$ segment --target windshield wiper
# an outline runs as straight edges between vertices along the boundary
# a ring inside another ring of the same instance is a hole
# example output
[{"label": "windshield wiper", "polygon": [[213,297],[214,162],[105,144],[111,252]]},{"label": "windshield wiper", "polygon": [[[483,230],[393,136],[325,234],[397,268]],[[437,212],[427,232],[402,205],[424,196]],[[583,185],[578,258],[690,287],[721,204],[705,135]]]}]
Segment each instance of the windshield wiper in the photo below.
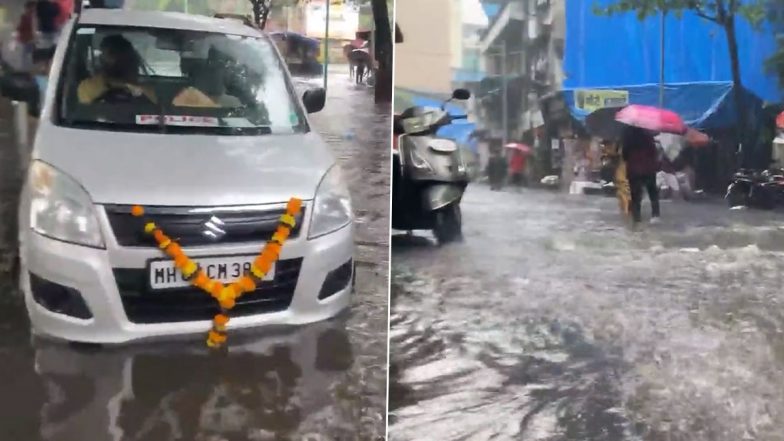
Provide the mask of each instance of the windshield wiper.
[{"label": "windshield wiper", "polygon": [[254,135],[268,135],[272,134],[272,128],[269,126],[242,127],[228,127],[224,126],[220,128],[226,129],[234,134],[239,135],[247,135],[245,136]]}]

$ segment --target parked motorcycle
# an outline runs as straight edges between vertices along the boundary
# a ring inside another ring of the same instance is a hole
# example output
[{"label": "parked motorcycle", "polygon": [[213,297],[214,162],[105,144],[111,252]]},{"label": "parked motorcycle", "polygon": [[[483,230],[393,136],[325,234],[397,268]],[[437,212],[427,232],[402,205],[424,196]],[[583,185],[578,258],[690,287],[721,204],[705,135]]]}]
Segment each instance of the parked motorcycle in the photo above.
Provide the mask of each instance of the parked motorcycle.
[{"label": "parked motorcycle", "polygon": [[742,206],[769,210],[777,208],[784,207],[784,170],[780,169],[759,170],[741,169],[735,173],[726,193],[725,198],[731,208]]},{"label": "parked motorcycle", "polygon": [[470,92],[464,89],[457,89],[449,100],[439,108],[411,107],[394,119],[395,148],[393,155],[393,190],[392,225],[394,229],[411,231],[421,229],[432,230],[440,245],[462,239],[462,221],[460,202],[470,179],[468,170],[458,145],[454,141],[436,136],[437,129],[465,116],[451,116],[445,109],[446,104],[453,100],[468,100]]}]

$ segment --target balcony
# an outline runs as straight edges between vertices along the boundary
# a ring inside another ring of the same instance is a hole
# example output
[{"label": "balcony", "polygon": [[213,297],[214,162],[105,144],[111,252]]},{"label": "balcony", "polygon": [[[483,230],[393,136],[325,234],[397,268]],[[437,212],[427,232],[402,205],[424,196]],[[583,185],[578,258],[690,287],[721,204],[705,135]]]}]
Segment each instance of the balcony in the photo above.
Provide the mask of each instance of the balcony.
[{"label": "balcony", "polygon": [[510,23],[514,21],[522,22],[525,18],[525,12],[523,3],[512,1],[505,5],[495,20],[491,23],[489,28],[483,37],[480,44],[480,50],[484,52],[488,51],[496,42]]}]

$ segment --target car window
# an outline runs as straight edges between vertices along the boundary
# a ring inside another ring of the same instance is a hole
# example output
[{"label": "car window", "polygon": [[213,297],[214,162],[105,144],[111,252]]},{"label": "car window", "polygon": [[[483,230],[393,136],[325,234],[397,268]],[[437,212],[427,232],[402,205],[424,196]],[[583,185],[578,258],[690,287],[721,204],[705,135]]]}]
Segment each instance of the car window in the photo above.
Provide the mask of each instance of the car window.
[{"label": "car window", "polygon": [[170,29],[104,26],[84,26],[77,29],[69,45],[60,87],[59,123],[68,126],[121,130],[216,133],[230,135],[303,132],[307,130],[307,124],[286,72],[273,44],[269,39]]}]

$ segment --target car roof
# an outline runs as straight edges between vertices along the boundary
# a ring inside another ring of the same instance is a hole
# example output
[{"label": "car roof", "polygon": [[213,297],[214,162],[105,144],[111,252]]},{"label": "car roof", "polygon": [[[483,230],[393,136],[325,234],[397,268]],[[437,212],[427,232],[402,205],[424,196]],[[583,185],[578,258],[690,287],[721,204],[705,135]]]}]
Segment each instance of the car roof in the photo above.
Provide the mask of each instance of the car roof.
[{"label": "car roof", "polygon": [[175,12],[149,11],[142,11],[115,9],[86,9],[80,15],[78,20],[79,24],[96,25],[102,25],[150,27],[168,29],[175,29],[210,32],[255,37],[261,36],[263,32],[244,24],[238,20],[218,18]]}]

